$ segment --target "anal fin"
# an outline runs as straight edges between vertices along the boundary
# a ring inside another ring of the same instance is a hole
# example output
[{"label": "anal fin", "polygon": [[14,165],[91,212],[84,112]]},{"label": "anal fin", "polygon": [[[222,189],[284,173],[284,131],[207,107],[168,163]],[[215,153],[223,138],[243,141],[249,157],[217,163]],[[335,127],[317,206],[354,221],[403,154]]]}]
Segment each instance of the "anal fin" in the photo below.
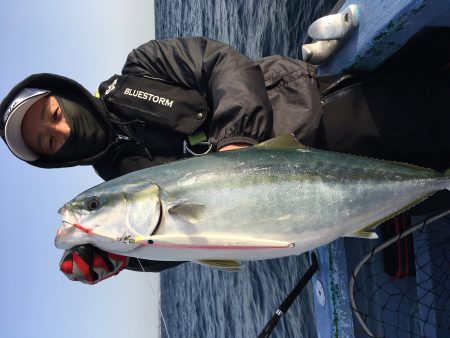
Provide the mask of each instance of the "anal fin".
[{"label": "anal fin", "polygon": [[239,262],[235,260],[201,260],[193,262],[213,268],[230,272],[238,272],[242,270],[243,265]]}]

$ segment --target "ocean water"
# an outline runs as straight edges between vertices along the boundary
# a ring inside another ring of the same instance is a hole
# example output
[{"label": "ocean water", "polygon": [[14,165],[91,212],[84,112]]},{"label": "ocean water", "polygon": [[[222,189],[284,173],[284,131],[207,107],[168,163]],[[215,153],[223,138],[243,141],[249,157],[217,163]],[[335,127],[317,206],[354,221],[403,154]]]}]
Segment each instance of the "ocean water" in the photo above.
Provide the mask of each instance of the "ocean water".
[{"label": "ocean water", "polygon": [[[161,337],[201,338],[206,337],[256,337],[280,304],[309,267],[309,261],[307,255],[278,259],[254,262],[247,262],[243,271],[236,273],[225,272],[190,263],[183,264],[178,267],[161,273],[161,307],[167,327],[167,332],[161,322]],[[301,57],[301,45],[309,40],[306,33],[308,27],[315,19],[330,12],[337,0],[155,0],[156,37],[160,39],[179,36],[206,36],[229,44],[248,56],[254,58],[276,54],[297,58]],[[270,337],[285,337],[312,338],[316,336],[311,286],[309,283],[284,317],[280,321]]]},{"label": "ocean water", "polygon": [[256,58],[275,54],[293,57],[301,59],[301,45],[308,41],[307,30],[310,24],[316,19],[330,12],[337,0],[155,0],[156,37],[160,39],[181,36],[206,36],[231,45],[244,54],[252,58]]}]

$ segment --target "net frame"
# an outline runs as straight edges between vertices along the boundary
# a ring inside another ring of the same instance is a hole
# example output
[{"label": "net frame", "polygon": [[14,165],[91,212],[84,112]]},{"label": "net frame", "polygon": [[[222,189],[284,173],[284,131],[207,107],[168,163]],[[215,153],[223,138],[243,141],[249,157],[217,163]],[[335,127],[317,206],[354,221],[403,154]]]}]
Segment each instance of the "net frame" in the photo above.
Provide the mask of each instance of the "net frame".
[{"label": "net frame", "polygon": [[[433,278],[427,268],[432,257],[426,257],[426,259],[419,259],[420,255],[429,255],[429,251],[421,251],[420,248],[416,248],[415,258],[416,262],[416,269],[423,270],[427,280],[419,280],[411,286],[411,281],[398,286],[394,278],[379,285],[370,277],[382,273],[378,271],[370,271],[369,276],[361,282],[361,277],[358,283],[358,275],[366,266],[371,270],[376,270],[376,267],[370,267],[371,261],[386,248],[405,237],[423,229],[438,220],[450,216],[450,209],[439,214],[424,220],[384,242],[379,244],[363,257],[353,270],[349,283],[349,294],[350,304],[355,317],[368,337],[385,337],[385,327],[390,327],[390,332],[395,331],[397,336],[404,334],[408,334],[413,337],[423,337],[427,325],[435,325],[437,330],[446,330],[450,331],[450,290],[446,288],[448,281],[438,296],[445,305],[427,304],[426,298],[427,294],[432,292],[433,283],[427,282]],[[372,283],[372,289],[376,293],[382,294],[387,301],[382,304],[375,301],[373,306],[382,308],[378,313],[365,313],[357,304],[356,294],[361,293],[369,302],[376,298],[364,293],[364,287],[367,283]],[[446,266],[450,265],[450,240],[444,237],[440,243],[443,260],[440,264]],[[409,315],[411,319],[411,329],[404,329],[399,318],[408,318]],[[434,315],[435,311],[442,311],[445,315],[439,319]],[[388,316],[395,311],[404,311],[398,316]],[[445,272],[443,277],[450,281],[449,272]],[[368,322],[376,326],[376,330],[370,328]],[[397,305],[403,301],[403,308]],[[429,311],[423,310],[428,307]],[[380,335],[379,331],[384,331]]]}]

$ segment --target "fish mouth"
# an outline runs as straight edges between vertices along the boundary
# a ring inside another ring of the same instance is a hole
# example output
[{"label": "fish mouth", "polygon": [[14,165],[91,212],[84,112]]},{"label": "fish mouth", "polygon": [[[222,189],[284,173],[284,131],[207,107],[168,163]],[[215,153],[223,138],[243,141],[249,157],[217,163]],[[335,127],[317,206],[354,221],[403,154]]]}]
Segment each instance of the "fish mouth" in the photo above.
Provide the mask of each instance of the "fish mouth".
[{"label": "fish mouth", "polygon": [[68,205],[65,205],[59,209],[58,212],[61,217],[61,224],[58,230],[57,229],[57,233],[60,233],[64,229],[68,227],[70,227],[77,223],[77,219],[76,217],[67,206]]},{"label": "fish mouth", "polygon": [[77,245],[74,241],[72,237],[74,227],[78,222],[76,215],[66,206],[61,207],[58,211],[61,217],[61,221],[60,225],[56,231],[56,235],[55,238],[54,243],[57,248],[66,250],[76,245]]},{"label": "fish mouth", "polygon": [[66,205],[62,206],[61,208],[59,208],[57,212],[62,216],[62,214],[68,211],[68,207],[67,209]]}]

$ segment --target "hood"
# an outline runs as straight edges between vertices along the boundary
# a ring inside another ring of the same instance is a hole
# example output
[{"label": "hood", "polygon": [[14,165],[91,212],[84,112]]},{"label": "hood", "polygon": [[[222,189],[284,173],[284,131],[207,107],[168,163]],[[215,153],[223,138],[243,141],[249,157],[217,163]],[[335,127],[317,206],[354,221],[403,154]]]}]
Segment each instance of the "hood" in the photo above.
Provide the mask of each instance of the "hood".
[{"label": "hood", "polygon": [[[38,88],[48,90],[56,94],[63,92],[69,92],[76,93],[85,97],[92,106],[92,113],[104,121],[109,127],[111,124],[104,113],[102,113],[105,109],[102,101],[94,96],[79,83],[66,77],[54,74],[44,73],[40,73],[29,76],[15,86],[8,94],[1,103],[0,108],[1,113],[5,111],[18,92],[24,88]],[[92,165],[99,164],[108,159],[109,145],[106,150],[88,158],[75,161],[64,161],[52,159],[39,159],[35,161],[26,161],[31,165],[43,168],[54,168],[69,167],[79,165]],[[6,145],[5,134],[5,124],[2,118],[0,124],[0,135]],[[110,142],[115,135],[110,127],[109,136]]]}]

